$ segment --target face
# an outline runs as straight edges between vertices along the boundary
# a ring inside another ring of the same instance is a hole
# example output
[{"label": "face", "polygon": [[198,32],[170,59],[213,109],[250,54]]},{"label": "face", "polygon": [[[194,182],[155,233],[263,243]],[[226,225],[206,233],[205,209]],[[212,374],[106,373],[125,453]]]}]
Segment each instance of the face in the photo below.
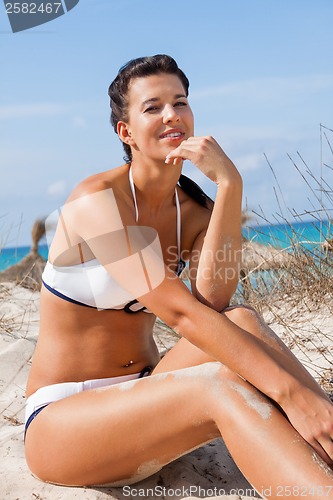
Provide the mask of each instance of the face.
[{"label": "face", "polygon": [[142,78],[136,78],[131,82],[128,95],[128,122],[123,125],[125,133],[128,134],[126,141],[132,148],[133,159],[142,158],[149,158],[164,161],[167,154],[178,146],[185,139],[193,135],[193,115],[182,84],[177,75],[163,73]]}]

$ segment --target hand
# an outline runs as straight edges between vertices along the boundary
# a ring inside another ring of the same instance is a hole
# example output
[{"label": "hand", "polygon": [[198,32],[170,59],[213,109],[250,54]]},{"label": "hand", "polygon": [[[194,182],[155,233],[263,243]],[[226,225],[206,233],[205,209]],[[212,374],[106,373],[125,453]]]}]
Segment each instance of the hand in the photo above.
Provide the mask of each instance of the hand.
[{"label": "hand", "polygon": [[240,182],[240,175],[235,166],[227,156],[214,138],[210,136],[204,137],[191,137],[185,140],[176,148],[167,155],[165,163],[176,165],[186,159],[190,160],[196,166],[210,179],[217,184],[231,182]]},{"label": "hand", "polygon": [[326,463],[332,467],[333,463],[333,406],[323,391],[320,392],[302,387],[303,388],[281,406],[285,412],[290,422],[298,432],[314,449],[323,459]]}]

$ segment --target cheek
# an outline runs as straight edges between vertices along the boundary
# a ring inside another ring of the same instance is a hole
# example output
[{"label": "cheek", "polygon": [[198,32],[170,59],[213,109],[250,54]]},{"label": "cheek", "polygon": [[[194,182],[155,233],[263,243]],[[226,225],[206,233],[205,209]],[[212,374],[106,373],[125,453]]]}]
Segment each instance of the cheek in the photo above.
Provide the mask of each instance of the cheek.
[{"label": "cheek", "polygon": [[149,116],[148,118],[142,117],[142,119],[137,122],[136,126],[136,130],[138,134],[142,137],[151,134],[153,130],[154,132],[156,129],[156,125],[155,120],[149,119]]},{"label": "cheek", "polygon": [[189,109],[185,117],[186,122],[188,126],[192,131],[193,133],[194,127],[194,118],[193,113],[191,109]]}]

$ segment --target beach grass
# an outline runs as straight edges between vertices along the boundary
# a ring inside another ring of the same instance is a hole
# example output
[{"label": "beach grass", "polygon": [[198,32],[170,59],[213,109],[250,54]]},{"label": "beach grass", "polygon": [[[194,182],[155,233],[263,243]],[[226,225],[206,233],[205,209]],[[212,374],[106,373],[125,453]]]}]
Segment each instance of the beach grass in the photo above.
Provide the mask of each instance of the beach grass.
[{"label": "beach grass", "polygon": [[8,333],[12,333],[15,328],[15,318],[11,317],[3,306],[9,298],[8,288],[5,286],[0,284],[0,333],[4,332]]},{"label": "beach grass", "polygon": [[[263,213],[255,213],[264,226],[277,224],[284,228],[284,233],[280,238],[276,231],[270,240],[272,251],[281,246],[281,241],[285,242],[288,233],[289,246],[283,250],[291,256],[284,265],[251,269],[242,273],[240,284],[235,295],[235,302],[250,304],[261,313],[272,328],[278,331],[285,342],[292,350],[302,354],[302,361],[306,365],[307,351],[315,351],[316,363],[310,360],[312,370],[318,381],[333,400],[333,377],[332,368],[333,346],[333,197],[333,190],[330,183],[333,167],[333,150],[329,134],[333,130],[323,127],[320,135],[324,136],[331,158],[325,163],[322,159],[321,172],[319,178],[311,170],[299,153],[297,162],[288,156],[300,176],[300,189],[307,188],[313,209],[298,213],[286,206],[283,197],[283,187],[268,160],[269,166],[273,173],[277,186],[275,190],[279,211],[270,219]],[[307,241],[298,230],[298,222],[311,221],[316,234],[315,241]],[[257,230],[260,237],[260,223]]]},{"label": "beach grass", "polygon": [[[289,160],[300,175],[300,189],[309,191],[308,200],[313,209],[298,213],[286,205],[283,195],[283,187],[280,183],[273,167],[267,158],[268,164],[273,173],[277,185],[274,189],[279,209],[270,219],[262,212],[252,212],[263,225],[268,225],[272,227],[277,224],[281,227],[280,232],[281,236],[275,231],[270,238],[271,249],[280,248],[283,241],[284,252],[291,256],[283,265],[258,269],[250,269],[247,273],[243,274],[241,282],[247,285],[239,288],[237,297],[239,301],[246,301],[261,309],[279,300],[285,300],[292,306],[305,302],[309,310],[314,310],[323,303],[332,311],[333,307],[332,295],[333,289],[332,279],[333,275],[333,189],[330,184],[333,167],[333,148],[326,131],[331,131],[333,139],[333,130],[324,127],[322,133],[325,137],[331,156],[331,165],[322,161],[322,168],[319,179],[312,171],[298,152],[299,164],[288,155]],[[305,221],[312,225],[313,232],[317,236],[309,241],[305,239],[298,224]],[[260,223],[256,229],[259,237],[261,231]],[[324,175],[324,166],[328,175]],[[284,245],[287,240],[290,246]]]}]

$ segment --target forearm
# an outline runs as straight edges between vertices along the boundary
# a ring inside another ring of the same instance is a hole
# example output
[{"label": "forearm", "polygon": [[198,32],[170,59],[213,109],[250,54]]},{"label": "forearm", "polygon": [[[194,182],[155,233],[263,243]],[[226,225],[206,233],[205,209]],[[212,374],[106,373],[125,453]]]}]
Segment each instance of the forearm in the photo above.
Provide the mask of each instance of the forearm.
[{"label": "forearm", "polygon": [[208,309],[202,305],[193,304],[191,312],[183,316],[179,316],[176,329],[178,333],[241,376],[261,391],[283,407],[284,402],[290,400],[303,386],[317,392],[321,389],[289,350],[277,349],[273,345],[269,345],[263,340],[242,329],[225,316]]},{"label": "forearm", "polygon": [[235,291],[238,284],[241,259],[241,214],[242,186],[241,179],[237,178],[234,183],[222,184],[218,186],[214,207],[200,255],[195,284],[195,293],[198,299],[218,311],[223,310],[229,303],[231,297]]}]

